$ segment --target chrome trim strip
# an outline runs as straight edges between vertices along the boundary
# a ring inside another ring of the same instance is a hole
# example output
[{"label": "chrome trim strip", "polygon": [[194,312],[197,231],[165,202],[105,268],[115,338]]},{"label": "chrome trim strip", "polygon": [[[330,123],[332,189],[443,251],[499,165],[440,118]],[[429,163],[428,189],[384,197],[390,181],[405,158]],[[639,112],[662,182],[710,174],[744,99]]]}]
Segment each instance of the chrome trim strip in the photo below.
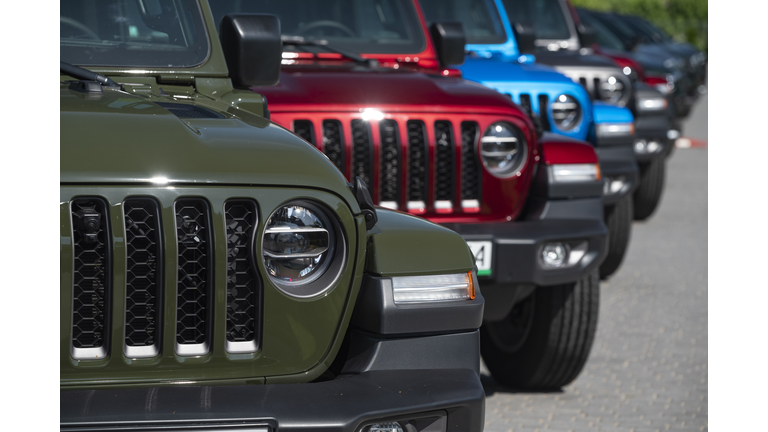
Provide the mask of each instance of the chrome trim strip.
[{"label": "chrome trim strip", "polygon": [[228,353],[248,353],[257,352],[258,346],[255,339],[250,341],[232,342],[225,339],[225,348]]},{"label": "chrome trim strip", "polygon": [[399,210],[399,204],[395,201],[383,201],[379,203],[379,207],[383,207],[395,210]]},{"label": "chrome trim strip", "polygon": [[426,208],[426,203],[423,201],[408,201],[407,205],[407,209],[410,210],[425,210]]},{"label": "chrome trim strip", "polygon": [[209,344],[207,340],[206,342],[199,344],[180,344],[177,342],[175,342],[176,348],[176,354],[180,356],[199,356],[207,354],[209,351]]},{"label": "chrome trim strip", "polygon": [[130,358],[148,358],[157,356],[159,353],[159,347],[155,344],[144,346],[128,346],[123,340],[124,348],[124,353],[125,357]]},{"label": "chrome trim strip", "polygon": [[81,360],[88,360],[101,359],[106,357],[107,351],[105,346],[94,348],[76,348],[71,345],[71,354],[74,359]]},{"label": "chrome trim strip", "polygon": [[464,208],[479,208],[480,204],[479,200],[473,199],[471,200],[462,200],[461,204],[463,209]]}]

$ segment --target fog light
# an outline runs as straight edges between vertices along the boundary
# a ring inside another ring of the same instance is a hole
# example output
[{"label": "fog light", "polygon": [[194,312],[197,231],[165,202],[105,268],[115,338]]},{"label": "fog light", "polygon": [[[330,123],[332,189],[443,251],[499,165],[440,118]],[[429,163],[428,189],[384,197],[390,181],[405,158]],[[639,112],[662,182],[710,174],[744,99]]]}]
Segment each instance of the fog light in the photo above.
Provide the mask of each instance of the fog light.
[{"label": "fog light", "polygon": [[646,149],[647,153],[655,153],[660,151],[661,150],[661,146],[659,142],[655,141],[651,141],[647,143]]},{"label": "fog light", "polygon": [[568,253],[566,247],[563,243],[548,243],[542,248],[541,257],[543,264],[547,267],[561,267],[566,261]]},{"label": "fog light", "polygon": [[394,301],[396,304],[421,303],[466,300],[470,300],[475,298],[473,281],[471,272],[465,273],[424,276],[415,276],[393,277],[392,280]]},{"label": "fog light", "polygon": [[647,144],[646,140],[642,139],[640,139],[635,141],[634,147],[635,153],[640,154],[644,154],[648,151],[646,150]]},{"label": "fog light", "polygon": [[403,432],[403,428],[401,427],[400,423],[396,422],[390,422],[386,423],[382,423],[371,425],[365,432]]},{"label": "fog light", "polygon": [[604,195],[612,195],[616,194],[620,192],[625,188],[626,183],[626,179],[623,175],[618,177],[614,177],[606,178],[606,182],[604,184]]},{"label": "fog light", "polygon": [[674,140],[680,137],[680,133],[679,131],[674,129],[671,129],[667,131],[667,138],[671,140]]}]

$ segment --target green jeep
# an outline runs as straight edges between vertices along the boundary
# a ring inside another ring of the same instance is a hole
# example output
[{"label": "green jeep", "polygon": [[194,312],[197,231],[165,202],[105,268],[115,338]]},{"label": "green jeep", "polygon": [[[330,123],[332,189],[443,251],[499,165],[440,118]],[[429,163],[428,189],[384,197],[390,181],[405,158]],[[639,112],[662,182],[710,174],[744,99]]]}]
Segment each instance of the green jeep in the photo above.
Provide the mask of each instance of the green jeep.
[{"label": "green jeep", "polygon": [[482,431],[485,397],[479,378],[479,337],[484,301],[477,287],[473,255],[460,235],[422,219],[374,206],[362,179],[349,184],[327,157],[297,136],[270,121],[265,98],[245,88],[277,83],[282,55],[279,22],[273,15],[226,15],[218,37],[206,0],[61,0],[60,160],[60,418],[62,430],[233,430],[269,432],[299,430],[367,432]]}]

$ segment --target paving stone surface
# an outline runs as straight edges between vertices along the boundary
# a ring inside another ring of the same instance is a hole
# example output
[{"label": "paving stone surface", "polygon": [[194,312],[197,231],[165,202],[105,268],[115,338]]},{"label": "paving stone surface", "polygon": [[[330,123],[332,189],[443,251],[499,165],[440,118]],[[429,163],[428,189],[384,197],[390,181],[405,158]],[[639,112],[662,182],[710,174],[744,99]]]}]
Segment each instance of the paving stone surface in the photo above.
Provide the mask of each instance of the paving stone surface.
[{"label": "paving stone surface", "polygon": [[588,361],[581,375],[572,383],[556,393],[523,393],[504,388],[495,382],[483,365],[482,378],[487,395],[485,432],[568,431],[702,431],[708,429],[707,232],[707,149],[677,149],[668,162],[667,183],[660,207],[648,221],[634,224],[630,248],[622,267],[612,278],[601,284],[600,316],[596,338]]}]

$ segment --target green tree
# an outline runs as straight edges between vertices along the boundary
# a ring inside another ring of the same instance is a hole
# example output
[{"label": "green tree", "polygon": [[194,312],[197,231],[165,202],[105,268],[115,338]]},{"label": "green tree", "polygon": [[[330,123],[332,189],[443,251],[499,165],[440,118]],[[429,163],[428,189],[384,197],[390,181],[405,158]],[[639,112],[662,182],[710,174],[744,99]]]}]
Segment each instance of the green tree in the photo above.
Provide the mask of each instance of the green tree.
[{"label": "green tree", "polygon": [[703,50],[707,51],[708,0],[571,0],[575,6],[595,10],[613,12],[644,17],[664,30],[677,40],[688,42]]}]

